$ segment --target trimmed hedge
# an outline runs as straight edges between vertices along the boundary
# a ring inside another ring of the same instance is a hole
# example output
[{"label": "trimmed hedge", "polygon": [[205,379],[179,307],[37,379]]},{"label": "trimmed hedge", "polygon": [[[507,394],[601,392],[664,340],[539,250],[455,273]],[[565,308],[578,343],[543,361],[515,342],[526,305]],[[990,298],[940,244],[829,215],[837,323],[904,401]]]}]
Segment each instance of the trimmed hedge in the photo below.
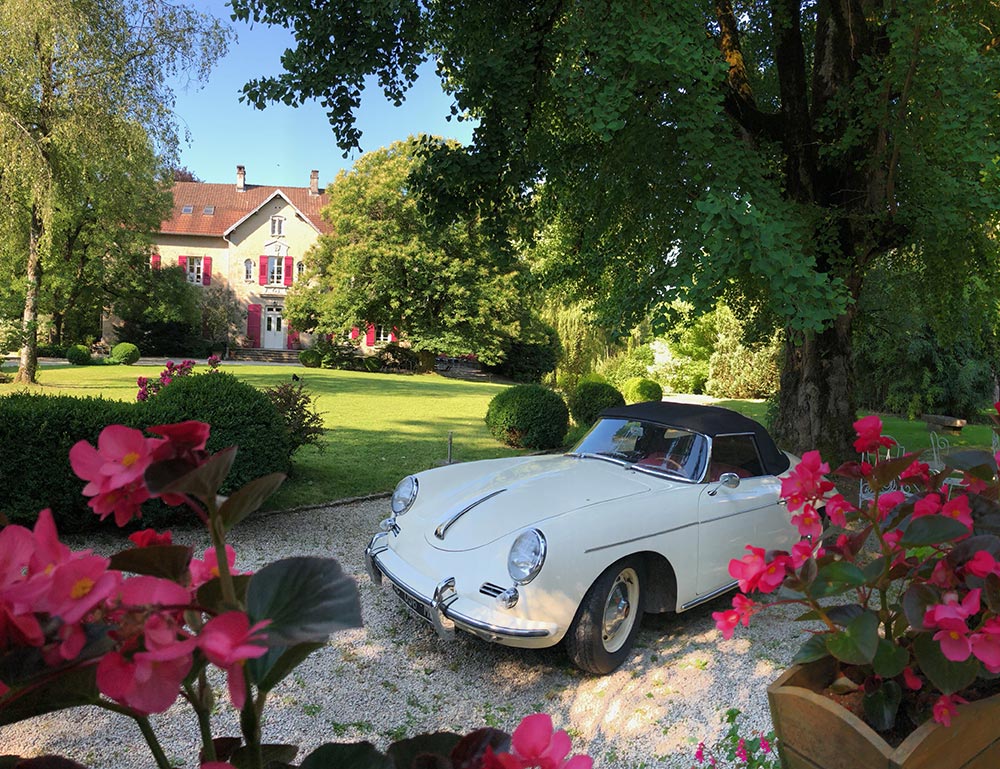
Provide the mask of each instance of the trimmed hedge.
[{"label": "trimmed hedge", "polygon": [[[233,444],[240,447],[222,493],[227,494],[258,477],[275,471],[288,472],[292,445],[280,414],[265,393],[225,373],[219,372],[176,379],[150,401],[131,403],[99,399],[17,393],[0,397],[0,463],[11,472],[4,485],[0,509],[13,522],[32,527],[39,511],[50,506],[61,532],[78,532],[97,529],[117,529],[109,518],[103,523],[91,510],[81,492],[85,483],[72,472],[68,457],[70,448],[81,439],[96,445],[101,430],[109,424],[120,424],[139,429],[191,419],[207,422],[212,428],[207,448],[214,453]],[[156,501],[147,502],[139,526],[161,526],[191,520],[192,512],[185,508],[170,508]]]},{"label": "trimmed hedge", "polygon": [[137,428],[135,404],[96,398],[77,398],[69,396],[50,396],[21,392],[0,397],[0,465],[6,469],[1,509],[12,522],[31,528],[42,508],[51,507],[60,532],[77,532],[102,526],[81,493],[85,483],[72,472],[68,457],[70,448],[79,440],[86,440],[96,445],[101,430],[108,425],[118,423]]},{"label": "trimmed hedge", "polygon": [[314,368],[319,368],[323,360],[323,356],[321,352],[314,348],[308,348],[302,350],[299,354],[299,363],[305,367]]},{"label": "trimmed hedge", "polygon": [[592,426],[604,409],[625,405],[625,400],[621,392],[609,383],[585,381],[579,384],[568,397],[567,401],[569,409],[576,424],[583,426]]},{"label": "trimmed hedge", "polygon": [[626,381],[622,388],[622,394],[626,402],[630,404],[648,401],[657,401],[662,400],[663,394],[662,388],[656,381],[643,377],[635,377]]},{"label": "trimmed hedge", "polygon": [[499,393],[490,401],[485,418],[486,423],[492,435],[498,440],[512,447],[544,450],[562,447],[568,427],[568,411],[565,403],[559,394],[540,385],[529,384],[515,386]]},{"label": "trimmed hedge", "polygon": [[136,345],[128,342],[122,342],[115,345],[111,351],[110,360],[123,365],[133,365],[140,359],[140,350]]},{"label": "trimmed hedge", "polygon": [[91,355],[88,347],[81,344],[77,344],[68,348],[66,352],[66,358],[69,363],[73,365],[87,365],[91,363]]}]

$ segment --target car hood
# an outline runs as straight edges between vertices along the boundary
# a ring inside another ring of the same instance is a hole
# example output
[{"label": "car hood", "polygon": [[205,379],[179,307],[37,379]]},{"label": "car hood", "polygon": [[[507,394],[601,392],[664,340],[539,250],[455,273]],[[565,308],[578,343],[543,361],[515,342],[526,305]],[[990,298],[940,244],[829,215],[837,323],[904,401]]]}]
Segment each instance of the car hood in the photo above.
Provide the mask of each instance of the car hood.
[{"label": "car hood", "polygon": [[[663,488],[680,485],[665,479],[653,479],[617,464],[597,459],[568,456],[547,456],[531,458],[468,463],[459,477],[421,478],[420,501],[407,516],[406,526],[420,525],[427,542],[436,549],[452,551],[467,550],[482,546],[511,533],[572,511],[648,492],[652,483]],[[443,539],[435,533],[445,528]]]}]

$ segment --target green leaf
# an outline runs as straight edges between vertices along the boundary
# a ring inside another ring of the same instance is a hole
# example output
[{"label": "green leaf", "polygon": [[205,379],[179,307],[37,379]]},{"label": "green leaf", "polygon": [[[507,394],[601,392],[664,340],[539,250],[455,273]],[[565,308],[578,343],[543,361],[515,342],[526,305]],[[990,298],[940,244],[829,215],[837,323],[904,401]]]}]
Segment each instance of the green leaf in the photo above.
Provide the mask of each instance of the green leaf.
[{"label": "green leaf", "polygon": [[826,615],[835,623],[842,626],[846,625],[862,614],[864,610],[862,606],[858,604],[844,604],[826,608]]},{"label": "green leaf", "polygon": [[903,609],[910,626],[916,630],[925,630],[923,620],[928,607],[941,602],[940,595],[936,589],[925,583],[911,583],[904,594],[902,601]]},{"label": "green leaf", "polygon": [[152,481],[158,484],[157,488],[150,486],[150,492],[161,494],[188,494],[203,500],[214,500],[232,466],[238,447],[232,446],[213,455],[201,465],[180,476],[169,479],[159,477],[149,478],[150,471],[157,466],[154,464],[147,472],[147,486]]},{"label": "green leaf", "polygon": [[261,691],[270,691],[314,651],[325,646],[325,643],[313,642],[299,644],[289,647],[269,647],[268,652],[260,657],[247,661],[247,667],[252,679]]},{"label": "green leaf", "polygon": [[843,662],[850,664],[870,664],[876,654],[879,639],[878,628],[879,624],[877,616],[871,612],[867,611],[854,619],[842,630],[834,633],[824,634],[828,651],[835,657]]},{"label": "green leaf", "polygon": [[[298,746],[286,744],[262,744],[260,748],[263,759],[263,766],[268,766],[273,763],[284,765],[290,764],[294,759],[298,751]],[[252,769],[256,765],[253,749],[247,746],[242,746],[234,751],[229,761],[238,769]]]},{"label": "green leaf", "polygon": [[335,766],[339,769],[409,769],[405,767],[398,767],[392,759],[380,752],[368,741],[358,743],[325,743],[308,755],[300,765],[299,769],[331,769]]},{"label": "green leaf", "polygon": [[224,600],[221,587],[221,580],[216,576],[198,588],[196,595],[199,605],[217,613],[221,613],[236,608],[242,608],[252,575],[236,575],[232,576],[238,606],[228,606]]},{"label": "green leaf", "polygon": [[839,594],[866,583],[866,576],[856,565],[843,561],[836,561],[823,565],[819,570],[815,580],[810,588],[809,593],[814,597],[825,597]]},{"label": "green leaf", "polygon": [[177,545],[165,545],[163,546],[137,547],[122,551],[112,556],[110,560],[110,568],[120,571],[163,578],[179,583],[186,577],[192,554],[192,547]]},{"label": "green leaf", "polygon": [[397,767],[411,767],[419,754],[428,754],[444,758],[450,755],[452,750],[458,745],[462,738],[459,734],[447,732],[424,733],[411,738],[395,742],[388,747],[387,754]]},{"label": "green leaf", "polygon": [[986,607],[995,614],[1000,614],[1000,576],[994,573],[990,573],[985,579],[981,595]]},{"label": "green leaf", "polygon": [[901,543],[905,547],[911,547],[940,544],[958,539],[969,534],[969,528],[964,524],[952,518],[939,515],[930,515],[912,519],[905,527]]},{"label": "green leaf", "polygon": [[892,680],[882,681],[880,686],[873,691],[866,691],[862,701],[866,720],[877,732],[883,732],[892,728],[895,724],[898,709],[902,699],[902,690],[898,683]]},{"label": "green leaf", "polygon": [[95,704],[101,699],[96,684],[96,665],[90,665],[86,667],[73,669],[53,676],[50,680],[35,686],[24,693],[19,693],[13,686],[10,694],[18,694],[11,702],[4,702],[4,698],[0,696],[0,725],[12,724],[36,716],[69,708]]},{"label": "green leaf", "polygon": [[292,646],[300,643],[325,642],[332,632],[362,626],[359,595],[354,580],[345,574],[335,559],[315,557],[295,557],[272,562],[252,576],[247,592],[247,610],[253,622],[270,619],[266,632],[269,646]]},{"label": "green leaf", "polygon": [[803,664],[825,658],[829,656],[829,652],[826,645],[825,634],[813,634],[802,645],[796,654],[793,659],[793,663],[799,664]]},{"label": "green leaf", "polygon": [[902,673],[910,661],[909,651],[881,637],[878,642],[878,648],[873,661],[873,668],[875,673],[885,679],[893,678]]},{"label": "green leaf", "polygon": [[219,511],[225,530],[229,531],[232,527],[260,508],[264,501],[282,484],[286,477],[285,473],[274,473],[254,479],[233,493],[220,507]]},{"label": "green leaf", "polygon": [[947,659],[942,652],[940,645],[928,631],[917,635],[913,645],[914,653],[920,669],[928,678],[935,687],[945,694],[950,694],[960,691],[970,685],[976,679],[980,666],[974,656],[963,662],[954,662]]}]

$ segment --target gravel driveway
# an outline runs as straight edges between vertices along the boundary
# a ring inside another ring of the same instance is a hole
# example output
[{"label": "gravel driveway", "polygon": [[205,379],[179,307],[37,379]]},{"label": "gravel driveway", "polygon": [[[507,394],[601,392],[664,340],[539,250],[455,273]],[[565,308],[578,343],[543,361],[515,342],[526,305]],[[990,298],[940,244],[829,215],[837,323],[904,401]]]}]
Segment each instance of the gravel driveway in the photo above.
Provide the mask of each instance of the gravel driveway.
[{"label": "gravel driveway", "polygon": [[[587,752],[605,769],[691,768],[696,742],[717,738],[725,709],[739,706],[750,729],[770,730],[765,688],[790,661],[801,640],[795,627],[772,610],[727,642],[715,631],[711,613],[729,605],[728,596],[682,615],[646,615],[632,659],[609,677],[588,677],[570,666],[561,648],[525,651],[489,644],[462,633],[451,643],[440,641],[429,626],[410,617],[386,586],[373,586],[363,568],[363,548],[388,510],[388,499],[376,499],[259,517],[243,523],[232,535],[238,568],[255,569],[272,560],[298,554],[334,555],[359,584],[365,628],[339,634],[276,688],[269,701],[264,729],[265,741],[295,743],[302,747],[299,757],[323,742],[368,740],[383,748],[393,740],[425,731],[452,730],[463,732],[488,724],[510,731],[524,715],[542,710],[571,735],[575,752]],[[94,708],[67,711],[5,727],[0,734],[0,754],[37,755],[50,752],[66,755],[95,768],[142,769],[153,765],[139,731],[129,719]],[[179,767],[197,767],[198,734],[191,711],[177,703],[168,713],[151,719],[168,755]],[[218,736],[240,733],[220,677],[216,688],[224,701],[212,732]],[[208,537],[200,531],[175,531],[175,542],[195,545],[199,555]],[[119,549],[115,540],[71,541],[71,545],[106,552]]]}]

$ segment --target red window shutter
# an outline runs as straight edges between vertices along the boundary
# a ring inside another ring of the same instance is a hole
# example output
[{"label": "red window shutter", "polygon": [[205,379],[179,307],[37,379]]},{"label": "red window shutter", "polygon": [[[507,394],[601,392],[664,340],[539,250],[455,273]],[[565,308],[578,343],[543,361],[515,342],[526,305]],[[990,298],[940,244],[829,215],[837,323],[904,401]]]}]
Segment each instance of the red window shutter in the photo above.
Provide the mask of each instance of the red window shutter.
[{"label": "red window shutter", "polygon": [[370,347],[375,344],[375,333],[376,331],[375,326],[370,324],[367,328],[366,335],[365,344]]},{"label": "red window shutter", "polygon": [[288,324],[287,329],[286,349],[295,349],[298,347],[299,339],[299,332],[295,330]]},{"label": "red window shutter", "polygon": [[289,256],[284,256],[284,265],[283,282],[284,286],[291,286],[293,282],[293,257]]},{"label": "red window shutter", "polygon": [[351,328],[350,334],[350,338],[353,340],[357,339],[360,335],[359,328],[355,326]]},{"label": "red window shutter", "polygon": [[158,252],[151,255],[151,269],[160,269],[161,263],[161,256]]},{"label": "red window shutter", "polygon": [[178,257],[178,264],[182,270],[186,275],[187,269],[187,256],[183,255]]},{"label": "red window shutter", "polygon": [[394,343],[398,341],[397,333],[396,333],[398,329],[394,326],[392,330],[390,333],[390,342]]},{"label": "red window shutter", "polygon": [[211,283],[212,257],[206,255],[203,259],[203,286],[209,286]]},{"label": "red window shutter", "polygon": [[267,285],[268,279],[268,257],[264,255],[260,256],[259,269],[259,285]]},{"label": "red window shutter", "polygon": [[251,343],[252,348],[260,348],[262,306],[258,304],[248,304],[247,327],[247,336]]}]

